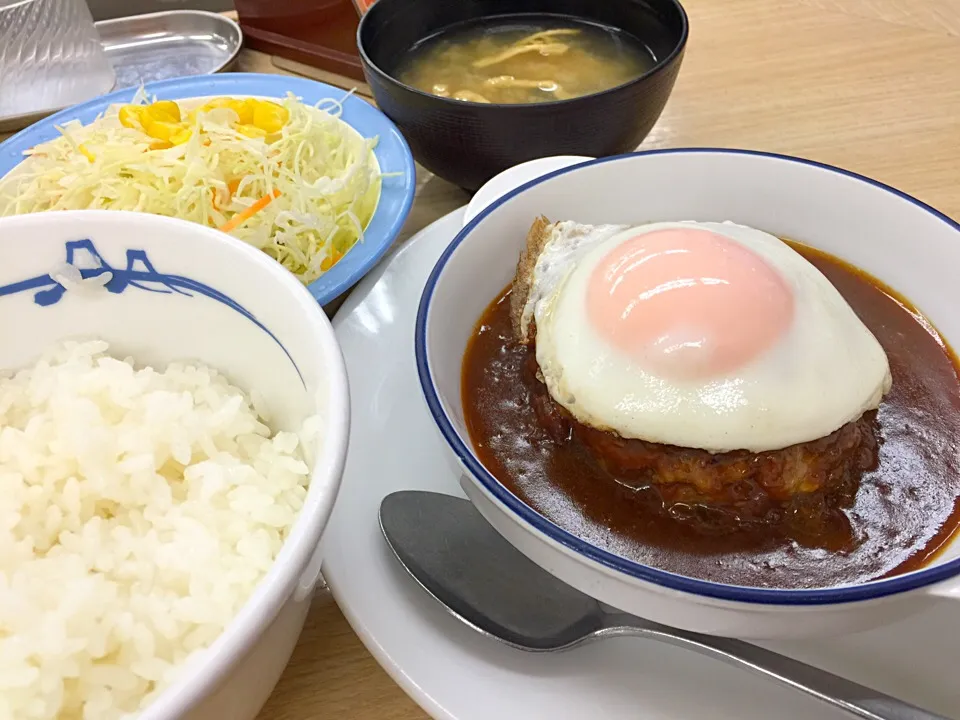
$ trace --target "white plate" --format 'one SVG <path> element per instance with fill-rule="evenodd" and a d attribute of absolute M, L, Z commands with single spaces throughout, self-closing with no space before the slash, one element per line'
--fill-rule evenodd
<path fill-rule="evenodd" d="M 557 654 L 529 654 L 507 648 L 463 626 L 413 584 L 389 553 L 378 529 L 377 512 L 382 497 L 398 489 L 427 489 L 463 496 L 421 395 L 414 364 L 413 328 L 422 287 L 438 256 L 462 226 L 462 209 L 435 222 L 387 259 L 359 285 L 333 321 L 348 367 L 353 412 L 349 454 L 341 493 L 325 539 L 327 547 L 323 573 L 347 619 L 369 650 L 406 692 L 435 718 L 454 720 L 524 719 L 595 720 L 839 720 L 850 717 L 788 689 L 693 653 L 646 640 L 624 638 L 607 640 Z M 955 639 L 956 618 L 946 601 L 906 621 L 880 630 L 825 642 L 769 644 L 765 645 L 945 715 L 960 717 L 960 685 L 954 677 L 960 664 L 960 646 Z"/>

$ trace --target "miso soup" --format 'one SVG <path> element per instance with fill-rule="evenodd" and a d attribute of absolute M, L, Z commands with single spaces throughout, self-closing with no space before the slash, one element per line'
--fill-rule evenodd
<path fill-rule="evenodd" d="M 633 36 L 613 28 L 562 18 L 539 15 L 535 16 L 504 16 L 451 26 L 417 44 L 395 73 L 402 83 L 431 94 L 468 102 L 513 104 L 558 101 L 606 90 L 634 79 L 653 67 L 657 60 L 648 48 Z"/>

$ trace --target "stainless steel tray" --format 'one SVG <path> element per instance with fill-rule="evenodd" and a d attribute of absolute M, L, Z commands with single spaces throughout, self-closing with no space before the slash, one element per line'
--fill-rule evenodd
<path fill-rule="evenodd" d="M 117 80 L 114 90 L 170 78 L 216 73 L 229 67 L 236 57 L 241 47 L 243 36 L 238 24 L 225 16 L 211 12 L 187 10 L 175 10 L 101 21 L 96 24 L 104 49 L 116 72 Z M 0 132 L 8 132 L 22 128 L 62 108 L 52 108 L 47 111 L 0 117 Z"/>

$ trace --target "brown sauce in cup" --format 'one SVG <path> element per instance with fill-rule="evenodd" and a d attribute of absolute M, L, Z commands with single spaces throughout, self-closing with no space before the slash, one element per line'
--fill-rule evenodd
<path fill-rule="evenodd" d="M 880 452 L 879 467 L 864 474 L 852 503 L 845 511 L 852 537 L 847 549 L 838 552 L 798 544 L 770 529 L 708 535 L 639 503 L 625 500 L 621 488 L 575 445 L 555 443 L 539 422 L 530 401 L 533 389 L 524 366 L 529 350 L 514 341 L 509 315 L 509 287 L 487 308 L 476 327 L 464 356 L 462 382 L 463 405 L 469 434 L 481 463 L 513 494 L 556 525 L 602 549 L 646 565 L 700 579 L 755 587 L 812 588 L 862 582 L 912 571 L 926 564 L 947 544 L 960 525 L 960 381 L 957 358 L 932 326 L 903 297 L 854 267 L 808 246 L 791 244 L 832 282 L 887 351 L 894 383 L 878 412 Z"/>

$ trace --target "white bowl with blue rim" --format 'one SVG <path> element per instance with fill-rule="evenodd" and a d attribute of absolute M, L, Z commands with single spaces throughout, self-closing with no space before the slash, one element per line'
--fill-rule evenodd
<path fill-rule="evenodd" d="M 306 501 L 273 566 L 241 610 L 190 673 L 186 673 L 139 716 L 143 720 L 253 720 L 279 678 L 301 631 L 320 570 L 319 544 L 339 490 L 349 434 L 349 398 L 344 361 L 328 318 L 309 291 L 290 273 L 262 252 L 221 232 L 181 220 L 138 213 L 88 210 L 31 214 L 0 219 L 0 305 L 6 342 L 0 347 L 0 369 L 17 369 L 34 363 L 45 350 L 65 339 L 105 339 L 110 345 L 110 354 L 159 368 L 175 360 L 200 361 L 223 372 L 231 382 L 260 398 L 274 430 L 297 430 L 308 416 L 319 415 L 324 428 L 317 443 Z M 102 289 L 70 289 L 61 266 L 71 264 L 86 279 L 111 273 Z"/>
<path fill-rule="evenodd" d="M 532 221 L 541 214 L 555 220 L 623 224 L 675 220 L 729 220 L 809 243 L 848 261 L 895 288 L 918 305 L 954 347 L 960 346 L 960 319 L 955 274 L 960 264 L 960 225 L 922 202 L 870 179 L 832 167 L 800 159 L 756 152 L 714 149 L 653 150 L 593 161 L 551 173 L 517 188 L 486 207 L 452 241 L 433 269 L 422 295 L 415 332 L 418 373 L 425 399 L 468 496 L 492 525 L 518 549 L 553 574 L 586 593 L 619 609 L 688 630 L 757 639 L 793 638 L 844 633 L 882 625 L 923 609 L 933 602 L 960 598 L 960 540 L 956 538 L 930 563 L 912 572 L 860 584 L 816 589 L 776 589 L 730 585 L 691 578 L 635 562 L 588 543 L 549 521 L 513 495 L 478 461 L 465 426 L 461 394 L 461 366 L 466 343 L 485 308 L 514 277 L 518 255 Z"/>
<path fill-rule="evenodd" d="M 146 93 L 159 99 L 178 100 L 216 96 L 250 96 L 281 99 L 291 92 L 309 105 L 330 98 L 342 100 L 342 120 L 366 138 L 379 138 L 374 153 L 382 173 L 389 175 L 383 179 L 378 205 L 365 231 L 363 241 L 355 244 L 336 265 L 307 287 L 321 305 L 327 304 L 348 290 L 382 258 L 398 235 L 411 208 L 416 188 L 415 165 L 406 141 L 390 120 L 368 102 L 339 88 L 302 78 L 250 73 L 230 73 L 219 75 L 190 77 L 152 83 L 145 86 Z M 36 123 L 0 144 L 0 179 L 11 172 L 23 161 L 25 152 L 36 145 L 58 137 L 57 126 L 75 119 L 87 125 L 114 104 L 131 102 L 138 88 L 129 88 L 105 95 L 59 112 Z"/>

